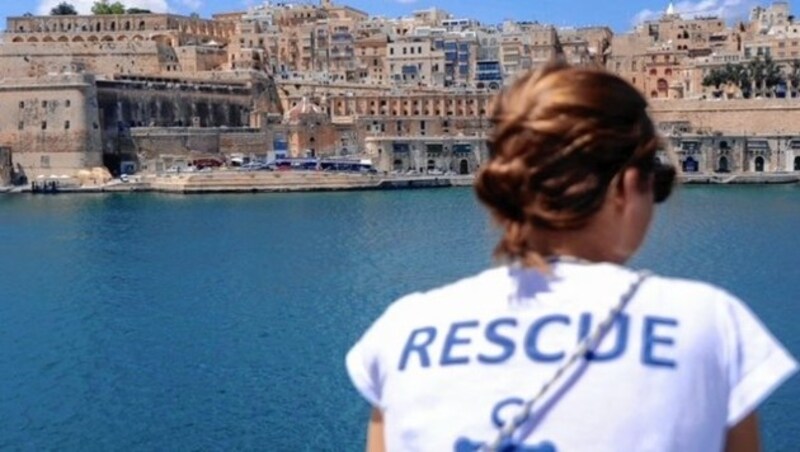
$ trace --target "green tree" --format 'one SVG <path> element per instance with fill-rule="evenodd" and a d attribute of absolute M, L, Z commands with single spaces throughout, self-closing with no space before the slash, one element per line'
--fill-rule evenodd
<path fill-rule="evenodd" d="M 93 14 L 98 15 L 118 15 L 126 13 L 126 9 L 125 5 L 118 1 L 109 4 L 109 0 L 99 0 L 94 3 L 91 10 Z"/>
<path fill-rule="evenodd" d="M 789 87 L 789 92 L 786 97 L 797 97 L 800 92 L 800 60 L 796 59 L 790 63 L 786 77 Z"/>
<path fill-rule="evenodd" d="M 71 15 L 78 15 L 77 11 L 73 5 L 66 2 L 62 2 L 50 10 L 50 15 L 56 16 Z"/>
<path fill-rule="evenodd" d="M 705 87 L 714 87 L 714 97 L 719 97 L 722 93 L 721 87 L 728 83 L 728 75 L 723 68 L 712 68 L 705 76 L 702 81 L 702 85 Z"/>
<path fill-rule="evenodd" d="M 768 55 L 762 57 L 758 56 L 747 64 L 747 68 L 753 85 L 753 90 L 754 94 L 766 97 L 772 97 L 775 95 L 776 87 L 784 81 L 780 66 Z"/>
<path fill-rule="evenodd" d="M 151 10 L 138 8 L 132 7 L 134 8 L 128 8 L 127 10 L 127 14 L 151 14 L 152 12 Z"/>
<path fill-rule="evenodd" d="M 727 63 L 724 70 L 725 71 L 729 86 L 733 86 L 738 89 L 740 96 L 744 98 L 750 98 L 752 94 L 753 80 L 749 69 L 742 63 L 735 64 Z"/>

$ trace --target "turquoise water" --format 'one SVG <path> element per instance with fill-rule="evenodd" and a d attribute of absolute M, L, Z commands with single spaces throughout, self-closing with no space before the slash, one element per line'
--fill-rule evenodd
<path fill-rule="evenodd" d="M 468 189 L 429 191 L 291 195 L 216 196 L 104 195 L 0 198 L 0 450 L 361 450 L 367 407 L 350 387 L 343 369 L 343 355 L 364 329 L 394 298 L 413 290 L 429 288 L 478 271 L 490 264 L 489 256 L 495 233 Z M 800 242 L 800 187 L 686 188 L 660 210 L 652 236 L 635 263 L 663 273 L 704 279 L 723 285 L 746 300 L 796 357 L 800 352 Z M 794 377 L 761 411 L 767 450 L 793 450 L 800 435 L 800 379 Z"/>

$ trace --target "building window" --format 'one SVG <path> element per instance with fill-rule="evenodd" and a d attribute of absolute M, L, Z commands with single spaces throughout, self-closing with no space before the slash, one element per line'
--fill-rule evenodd
<path fill-rule="evenodd" d="M 24 122 L 22 121 L 21 120 L 18 124 L 18 130 L 23 130 L 24 128 Z"/>
<path fill-rule="evenodd" d="M 42 108 L 47 108 L 48 103 L 46 102 L 48 101 L 42 101 Z"/>
<path fill-rule="evenodd" d="M 26 104 L 22 101 L 20 102 L 19 103 L 19 107 L 20 109 L 24 109 L 25 105 Z"/>
<path fill-rule="evenodd" d="M 65 101 L 65 105 L 67 108 L 71 107 L 71 99 L 70 101 L 69 99 Z"/>
<path fill-rule="evenodd" d="M 50 168 L 50 157 L 46 155 L 44 155 L 40 157 L 40 166 L 43 168 Z"/>
<path fill-rule="evenodd" d="M 47 121 L 42 121 L 41 126 L 41 130 L 46 130 L 47 128 Z"/>
<path fill-rule="evenodd" d="M 69 130 L 71 126 L 71 125 L 69 120 L 66 120 L 64 126 L 65 130 Z"/>

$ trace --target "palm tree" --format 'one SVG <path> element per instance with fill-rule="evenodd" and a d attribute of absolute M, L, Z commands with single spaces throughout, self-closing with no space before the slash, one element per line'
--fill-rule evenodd
<path fill-rule="evenodd" d="M 796 59 L 790 63 L 789 72 L 786 76 L 787 81 L 789 84 L 789 92 L 788 97 L 792 98 L 797 97 L 800 90 L 800 60 Z"/>
<path fill-rule="evenodd" d="M 702 81 L 702 85 L 705 87 L 714 87 L 715 89 L 713 93 L 714 97 L 720 97 L 721 93 L 721 87 L 723 84 L 727 84 L 728 80 L 724 69 L 718 68 L 712 68 L 705 76 Z"/>
<path fill-rule="evenodd" d="M 766 55 L 764 59 L 763 73 L 764 77 L 764 85 L 763 89 L 765 90 L 768 97 L 774 97 L 776 94 L 777 87 L 785 83 L 781 67 L 774 61 L 770 55 Z"/>
<path fill-rule="evenodd" d="M 729 63 L 723 68 L 728 86 L 732 86 L 739 91 L 739 95 L 744 98 L 749 98 L 751 94 L 752 82 L 749 72 L 743 64 L 733 64 Z"/>
<path fill-rule="evenodd" d="M 777 87 L 784 82 L 780 66 L 774 61 L 770 55 L 765 55 L 764 57 L 758 56 L 747 64 L 747 70 L 753 84 L 753 92 L 757 95 L 765 97 L 774 97 Z"/>
<path fill-rule="evenodd" d="M 765 73 L 765 62 L 758 56 L 753 59 L 745 66 L 750 79 L 751 85 L 751 93 L 757 96 L 763 94 L 763 86 L 766 78 Z"/>

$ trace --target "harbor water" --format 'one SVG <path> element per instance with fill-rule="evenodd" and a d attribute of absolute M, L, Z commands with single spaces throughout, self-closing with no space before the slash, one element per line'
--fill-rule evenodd
<path fill-rule="evenodd" d="M 362 450 L 368 408 L 349 384 L 342 364 L 346 350 L 393 299 L 408 292 L 430 288 L 479 271 L 492 264 L 490 255 L 497 233 L 468 188 L 385 192 L 203 196 L 154 195 L 0 196 L 0 450 Z M 668 275 L 698 278 L 720 284 L 745 300 L 796 357 L 800 355 L 800 187 L 686 187 L 659 209 L 652 234 L 634 264 Z M 800 377 L 786 383 L 760 410 L 766 450 L 792 451 L 800 434 Z"/>

